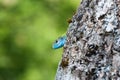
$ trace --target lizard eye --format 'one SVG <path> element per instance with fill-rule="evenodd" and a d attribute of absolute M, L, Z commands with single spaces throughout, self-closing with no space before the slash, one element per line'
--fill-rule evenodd
<path fill-rule="evenodd" d="M 59 41 L 57 40 L 54 42 L 57 43 Z"/>

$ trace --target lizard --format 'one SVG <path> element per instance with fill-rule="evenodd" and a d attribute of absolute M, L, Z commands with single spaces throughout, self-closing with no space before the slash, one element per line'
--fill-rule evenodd
<path fill-rule="evenodd" d="M 60 37 L 53 43 L 52 48 L 54 49 L 58 49 L 62 47 L 63 47 L 66 42 L 66 35 L 64 35 Z"/>

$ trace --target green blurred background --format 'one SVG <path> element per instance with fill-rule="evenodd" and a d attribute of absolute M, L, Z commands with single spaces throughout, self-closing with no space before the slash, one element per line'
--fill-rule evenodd
<path fill-rule="evenodd" d="M 80 0 L 0 0 L 0 80 L 54 80 L 57 68 L 57 66 L 62 55 L 62 48 L 57 50 L 52 49 L 52 44 L 55 40 L 56 39 L 66 31 L 68 26 L 67 19 L 72 17 L 72 16 L 78 7 L 80 2 Z"/>

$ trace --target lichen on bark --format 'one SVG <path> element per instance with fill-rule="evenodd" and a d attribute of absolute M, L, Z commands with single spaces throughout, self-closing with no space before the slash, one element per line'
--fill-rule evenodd
<path fill-rule="evenodd" d="M 69 27 L 67 33 L 67 41 L 65 45 L 64 46 L 64 52 L 62 56 L 62 59 L 59 64 L 56 75 L 56 80 L 120 80 L 120 0 L 83 0 L 77 11 L 75 15 L 73 15 L 72 21 L 69 25 Z"/>

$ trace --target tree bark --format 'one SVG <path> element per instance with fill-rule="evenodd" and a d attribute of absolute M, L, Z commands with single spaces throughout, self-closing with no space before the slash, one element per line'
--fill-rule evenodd
<path fill-rule="evenodd" d="M 73 16 L 72 21 L 69 25 L 69 27 L 67 33 L 67 41 L 63 48 L 64 52 L 62 56 L 62 59 L 59 64 L 58 67 L 56 75 L 56 80 L 120 80 L 120 0 L 83 0 L 77 11 L 75 15 Z"/>

